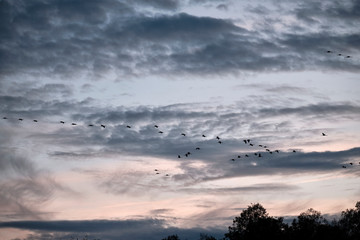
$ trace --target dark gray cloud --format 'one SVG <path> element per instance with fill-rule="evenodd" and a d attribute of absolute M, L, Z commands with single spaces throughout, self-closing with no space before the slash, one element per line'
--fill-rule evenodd
<path fill-rule="evenodd" d="M 85 76 L 95 79 L 104 78 L 108 72 L 120 76 L 135 76 L 147 74 L 189 74 L 225 74 L 243 71 L 288 71 L 310 69 L 335 69 L 341 71 L 359 71 L 358 61 L 330 56 L 324 53 L 329 49 L 343 52 L 349 55 L 358 54 L 359 48 L 357 44 L 360 36 L 356 33 L 320 32 L 316 34 L 306 32 L 301 34 L 276 32 L 276 30 L 269 30 L 265 39 L 260 31 L 248 31 L 234 24 L 231 20 L 206 17 L 199 17 L 177 12 L 166 15 L 153 15 L 136 12 L 134 6 L 129 2 L 124 3 L 116 1 L 91 1 L 85 5 L 80 1 L 48 1 L 2 1 L 0 32 L 1 30 L 0 71 L 2 76 L 29 74 L 35 76 L 60 76 L 64 79 Z M 176 9 L 179 4 L 175 1 L 136 1 L 138 5 L 150 5 L 164 9 Z M 349 15 L 356 15 L 356 9 L 354 13 L 350 12 Z M 334 12 L 342 13 L 340 9 Z"/>
<path fill-rule="evenodd" d="M 310 127 L 301 130 L 301 134 L 298 133 L 299 129 L 294 127 L 295 122 L 289 120 L 293 115 L 302 117 L 302 121 L 311 126 L 320 121 L 338 121 L 358 118 L 360 110 L 356 104 L 346 102 L 334 103 L 323 103 L 292 107 L 282 107 L 272 108 L 264 106 L 255 107 L 247 102 L 245 105 L 241 101 L 235 106 L 210 107 L 199 104 L 196 112 L 193 107 L 197 104 L 185 104 L 173 106 L 150 107 L 152 106 L 103 108 L 93 107 L 92 99 L 81 101 L 51 101 L 31 100 L 21 97 L 2 96 L 2 112 L 8 119 L 1 119 L 1 123 L 12 127 L 23 126 L 25 131 L 30 131 L 32 138 L 63 146 L 78 146 L 79 150 L 49 152 L 49 156 L 66 158 L 70 156 L 82 159 L 107 153 L 162 157 L 173 159 L 179 155 L 183 156 L 188 151 L 194 153 L 196 158 L 205 159 L 227 158 L 227 153 L 253 151 L 241 141 L 245 138 L 250 138 L 256 143 L 284 149 L 295 148 L 301 139 L 305 143 L 307 138 L 319 135 L 326 129 Z M 42 124 L 50 124 L 54 126 L 52 131 L 35 133 L 37 128 L 41 129 Z M 224 144 L 217 144 L 216 136 L 220 136 Z M 33 118 L 38 119 L 39 123 L 32 123 Z M 23 122 L 17 121 L 19 117 L 25 118 Z M 66 124 L 60 124 L 59 120 L 64 120 Z M 196 151 L 195 147 L 200 147 L 202 151 Z M 332 138 L 320 141 L 334 141 Z M 71 126 L 71 122 L 75 122 L 77 126 Z M 99 124 L 105 124 L 106 128 L 102 128 Z M 186 133 L 186 137 L 181 136 L 181 133 Z M 156 123 L 160 128 L 153 127 Z M 127 128 L 126 125 L 131 125 L 131 129 Z M 157 132 L 163 130 L 163 135 Z M 88 127 L 91 123 L 94 127 Z M 201 137 L 205 133 L 205 138 Z M 297 135 L 297 139 L 292 138 Z"/>
<path fill-rule="evenodd" d="M 305 3 L 299 3 L 297 8 L 295 10 L 296 15 L 298 19 L 308 22 L 312 23 L 316 23 L 322 20 L 328 21 L 329 19 L 333 19 L 339 21 L 343 21 L 345 20 L 347 24 L 355 24 L 354 20 L 355 21 L 360 20 L 360 5 L 359 1 L 355 0 L 349 0 L 345 1 L 338 2 L 328 1 L 308 1 Z"/>
<path fill-rule="evenodd" d="M 326 103 L 320 103 L 318 104 L 313 104 L 305 106 L 290 108 L 281 108 L 277 109 L 271 108 L 268 109 L 264 108 L 259 111 L 262 116 L 277 115 L 284 115 L 295 114 L 303 116 L 310 116 L 308 115 L 319 117 L 324 117 L 337 116 L 337 117 L 353 115 L 355 117 L 360 112 L 360 108 L 359 106 L 347 103 L 330 104 Z"/>
<path fill-rule="evenodd" d="M 182 239 L 197 239 L 201 233 L 212 235 L 218 238 L 223 236 L 225 229 L 216 229 L 212 228 L 206 229 L 198 228 L 180 229 L 182 228 L 169 227 L 165 221 L 157 219 L 144 219 L 140 220 L 100 220 L 66 221 L 31 221 L 1 222 L 0 224 L 0 228 L 11 228 L 31 230 L 38 232 L 32 235 L 42 240 L 46 233 L 54 239 L 61 239 L 75 237 L 81 238 L 87 235 L 89 239 L 97 238 L 106 240 L 119 239 L 132 239 L 136 240 L 145 239 L 156 240 L 164 238 L 170 235 L 177 234 Z M 30 240 L 32 236 L 28 237 Z"/>

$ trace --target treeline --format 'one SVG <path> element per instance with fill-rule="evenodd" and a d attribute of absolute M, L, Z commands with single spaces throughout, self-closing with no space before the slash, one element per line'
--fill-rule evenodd
<path fill-rule="evenodd" d="M 228 227 L 228 231 L 221 240 L 262 240 L 266 239 L 289 240 L 342 240 L 360 240 L 360 201 L 356 203 L 356 204 L 354 209 L 348 209 L 342 212 L 340 218 L 330 221 L 324 218 L 319 211 L 317 211 L 311 208 L 301 214 L 289 224 L 284 223 L 284 217 L 274 217 L 269 215 L 264 207 L 259 203 L 250 205 L 247 209 L 243 210 L 240 215 L 234 219 L 232 225 Z M 200 234 L 199 240 L 217 240 L 215 237 L 204 234 Z M 181 240 L 177 235 L 172 235 L 162 239 L 163 240 Z"/>

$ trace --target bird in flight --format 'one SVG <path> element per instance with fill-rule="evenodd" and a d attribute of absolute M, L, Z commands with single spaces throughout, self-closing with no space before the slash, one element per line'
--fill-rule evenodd
<path fill-rule="evenodd" d="M 215 138 L 219 140 L 221 138 L 218 136 Z"/>
<path fill-rule="evenodd" d="M 101 127 L 105 128 L 105 125 L 101 124 Z"/>
<path fill-rule="evenodd" d="M 60 123 L 64 124 L 65 122 L 64 121 L 60 121 Z"/>
<path fill-rule="evenodd" d="M 203 133 L 202 137 L 206 137 Z"/>
<path fill-rule="evenodd" d="M 164 132 L 160 131 L 158 133 L 162 134 Z"/>
<path fill-rule="evenodd" d="M 322 133 L 322 136 L 328 136 L 324 133 Z"/>
<path fill-rule="evenodd" d="M 34 119 L 33 122 L 38 122 L 38 120 Z"/>
<path fill-rule="evenodd" d="M 186 136 L 186 134 L 185 133 L 181 133 L 182 136 Z"/>
<path fill-rule="evenodd" d="M 74 126 L 78 124 L 74 123 L 70 124 L 73 125 L 74 125 Z"/>
<path fill-rule="evenodd" d="M 128 125 L 125 127 L 130 128 L 132 127 Z"/>
<path fill-rule="evenodd" d="M 158 128 L 158 125 L 154 125 L 155 128 Z"/>
<path fill-rule="evenodd" d="M 19 121 L 23 121 L 23 119 L 21 118 L 18 119 Z"/>
<path fill-rule="evenodd" d="M 91 127 L 95 126 L 92 124 L 87 125 L 90 127 Z"/>
<path fill-rule="evenodd" d="M 200 150 L 200 147 L 196 147 L 196 150 Z"/>

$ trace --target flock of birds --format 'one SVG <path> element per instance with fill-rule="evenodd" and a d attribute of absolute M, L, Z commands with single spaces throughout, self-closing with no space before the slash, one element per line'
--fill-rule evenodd
<path fill-rule="evenodd" d="M 244 158 L 248 158 L 252 156 L 254 157 L 261 158 L 265 156 L 265 154 L 278 154 L 281 152 L 278 149 L 272 150 L 266 145 L 262 144 L 256 144 L 250 139 L 244 139 L 243 142 L 247 145 L 251 147 L 257 147 L 262 149 L 262 151 L 251 152 L 253 154 L 247 153 L 243 155 L 238 155 L 230 159 L 230 161 L 235 162 L 237 158 L 238 159 Z M 193 153 L 189 151 L 188 151 L 184 154 L 178 154 L 177 157 L 179 159 L 184 157 L 186 158 L 190 157 Z M 101 124 L 97 125 L 91 124 L 86 125 L 89 127 L 93 127 L 97 126 L 102 128 L 105 129 L 107 125 Z M 222 139 L 218 136 L 216 136 L 215 140 L 216 140 L 218 144 L 223 144 L 223 143 Z M 160 130 L 158 125 L 154 124 L 154 128 L 157 129 L 159 134 L 163 134 L 164 132 Z M 349 163 L 341 166 L 343 167 L 341 168 L 347 168 L 347 166 L 352 166 L 356 164 L 352 162 Z M 161 173 L 158 169 L 154 169 L 156 175 L 162 174 Z M 74 126 L 78 125 L 77 123 L 73 122 L 72 121 L 69 125 Z M 13 120 L 12 118 L 4 117 L 3 116 L 3 120 Z M 195 147 L 194 149 L 195 151 L 199 151 L 202 149 L 199 147 Z M 130 125 L 125 125 L 127 129 L 131 129 L 133 127 Z M 182 132 L 180 136 L 187 137 L 186 133 Z M 32 122 L 36 123 L 40 122 L 36 119 L 32 119 Z M 65 121 L 62 120 L 58 122 L 61 123 L 59 124 L 65 125 Z M 16 119 L 21 122 L 24 121 L 24 120 L 25 119 L 21 118 Z M 201 134 L 202 138 L 207 138 L 206 134 Z M 320 134 L 324 137 L 328 135 L 324 133 Z M 291 153 L 295 153 L 297 152 L 294 148 Z M 168 177 L 170 176 L 167 172 L 164 176 Z M 359 164 L 360 166 L 360 161 Z"/>
<path fill-rule="evenodd" d="M 344 55 L 341 53 L 337 53 L 337 57 L 338 56 L 346 58 L 351 58 L 351 56 L 349 55 Z M 333 51 L 329 50 L 327 50 L 327 53 L 331 54 L 334 53 Z"/>

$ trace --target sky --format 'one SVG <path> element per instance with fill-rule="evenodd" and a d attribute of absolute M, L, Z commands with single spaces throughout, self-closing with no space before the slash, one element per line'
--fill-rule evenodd
<path fill-rule="evenodd" d="M 201 233 L 221 238 L 234 218 L 252 203 L 261 203 L 271 216 L 283 216 L 291 220 L 311 207 L 329 217 L 339 216 L 342 210 L 354 207 L 360 199 L 360 53 L 360 2 L 356 0 L 333 1 L 327 0 L 280 0 L 256 1 L 214 0 L 88 0 L 0 0 L 0 239 L 68 239 L 86 236 L 90 239 L 161 239 L 176 233 L 181 239 L 198 239 Z"/>

